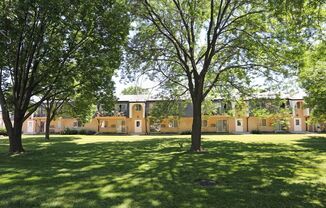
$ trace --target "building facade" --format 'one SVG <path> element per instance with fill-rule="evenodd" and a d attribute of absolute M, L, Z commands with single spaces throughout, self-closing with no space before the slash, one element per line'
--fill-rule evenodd
<path fill-rule="evenodd" d="M 77 118 L 71 118 L 59 117 L 51 122 L 50 129 L 51 133 L 58 133 L 63 132 L 66 128 L 79 130 L 83 129 L 99 133 L 126 134 L 140 134 L 163 133 L 181 133 L 190 132 L 192 127 L 192 105 L 188 103 L 180 117 L 170 116 L 158 122 L 153 122 L 151 118 L 151 109 L 159 100 L 151 98 L 145 95 L 126 95 L 120 97 L 115 106 L 115 110 L 110 113 L 98 113 L 87 123 L 82 126 Z M 250 100 L 246 100 L 247 105 L 247 109 L 241 116 L 236 113 L 230 114 L 229 112 L 235 109 L 235 104 L 231 102 L 225 102 L 220 99 L 213 100 L 215 108 L 212 114 L 202 116 L 202 132 L 213 133 L 243 133 L 256 131 L 267 132 L 276 132 L 285 130 L 281 125 L 276 125 L 268 117 L 267 119 L 255 117 L 250 111 Z M 291 117 L 287 121 L 288 123 L 286 131 L 300 133 L 310 131 L 318 131 L 318 126 L 311 126 L 306 123 L 309 117 L 309 109 L 304 108 L 304 100 L 301 98 L 284 98 L 286 103 L 282 108 L 289 109 Z M 36 112 L 28 119 L 24 122 L 23 131 L 26 134 L 35 134 L 44 133 L 45 127 L 46 116 L 44 111 L 41 109 Z M 263 104 L 268 102 L 271 98 L 261 100 Z"/>

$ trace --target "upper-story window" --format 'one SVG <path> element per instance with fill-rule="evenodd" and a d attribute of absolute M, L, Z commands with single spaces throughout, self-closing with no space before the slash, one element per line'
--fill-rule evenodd
<path fill-rule="evenodd" d="M 140 104 L 136 104 L 135 107 L 135 111 L 141 111 L 142 109 L 141 105 Z"/>
<path fill-rule="evenodd" d="M 217 103 L 217 114 L 223 114 L 228 112 L 231 108 L 231 104 L 227 102 L 221 102 Z"/>
<path fill-rule="evenodd" d="M 301 109 L 301 103 L 300 102 L 296 102 L 296 107 L 297 109 Z"/>
<path fill-rule="evenodd" d="M 125 104 L 119 104 L 118 107 L 119 112 L 123 112 L 126 111 L 127 107 L 127 105 Z"/>
<path fill-rule="evenodd" d="M 82 127 L 82 125 L 80 121 L 74 121 L 73 124 L 74 129 L 75 128 Z"/>

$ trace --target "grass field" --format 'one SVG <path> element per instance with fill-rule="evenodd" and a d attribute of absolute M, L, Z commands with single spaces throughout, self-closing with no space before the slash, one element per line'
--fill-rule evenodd
<path fill-rule="evenodd" d="M 298 134 L 270 135 L 214 135 L 204 136 L 203 145 L 209 152 L 199 154 L 187 153 L 190 143 L 189 136 L 53 136 L 50 142 L 43 141 L 41 136 L 29 136 L 24 138 L 24 146 L 27 152 L 21 155 L 11 156 L 7 155 L 8 147 L 7 138 L 0 139 L 0 207 L 20 208 L 49 207 L 67 208 L 74 207 L 179 207 L 203 208 L 218 207 L 273 207 L 277 208 L 286 207 L 326 207 L 326 135 Z M 205 180 L 211 180 L 211 184 L 200 184 Z"/>

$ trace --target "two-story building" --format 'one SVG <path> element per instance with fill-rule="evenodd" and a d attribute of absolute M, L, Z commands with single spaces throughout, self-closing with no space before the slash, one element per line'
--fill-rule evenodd
<path fill-rule="evenodd" d="M 82 126 L 76 118 L 59 117 L 52 121 L 50 127 L 50 131 L 54 133 L 61 133 L 65 128 L 91 130 L 100 133 L 142 134 L 157 133 L 175 133 L 190 132 L 192 127 L 192 106 L 189 102 L 185 107 L 181 115 L 177 117 L 172 116 L 164 119 L 159 122 L 154 122 L 150 119 L 151 115 L 151 109 L 159 100 L 146 95 L 124 95 L 119 97 L 114 110 L 109 113 L 96 113 L 90 121 Z M 255 131 L 268 132 L 284 131 L 283 125 L 276 125 L 268 118 L 257 118 L 250 112 L 251 98 L 244 101 L 248 107 L 241 115 L 234 111 L 235 107 L 235 102 L 225 101 L 221 99 L 212 100 L 215 106 L 211 114 L 202 116 L 202 132 L 219 133 L 242 133 Z M 286 130 L 290 132 L 303 132 L 317 130 L 306 123 L 309 116 L 309 109 L 304 108 L 304 102 L 303 98 L 295 97 L 282 98 L 287 102 L 278 107 L 289 109 L 291 113 L 291 117 L 288 121 L 288 126 Z M 23 132 L 27 134 L 32 134 L 43 133 L 45 130 L 45 124 L 46 116 L 44 110 L 39 109 L 26 121 L 23 128 Z M 267 98 L 260 98 L 263 104 L 266 105 L 274 98 L 269 97 Z"/>

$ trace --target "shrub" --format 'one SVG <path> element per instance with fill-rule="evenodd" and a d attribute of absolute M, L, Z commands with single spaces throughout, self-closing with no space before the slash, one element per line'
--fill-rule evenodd
<path fill-rule="evenodd" d="M 263 133 L 259 130 L 252 130 L 251 133 L 254 134 L 261 134 Z"/>
<path fill-rule="evenodd" d="M 192 132 L 190 131 L 184 131 L 179 134 L 181 135 L 191 135 Z"/>
<path fill-rule="evenodd" d="M 67 135 L 73 135 L 78 134 L 78 130 L 74 129 L 67 128 L 63 130 L 65 131 L 62 132 L 62 134 Z"/>
<path fill-rule="evenodd" d="M 0 135 L 4 136 L 8 136 L 7 131 L 5 128 L 0 128 Z"/>
<path fill-rule="evenodd" d="M 87 131 L 86 129 L 80 129 L 78 133 L 79 134 L 85 135 Z"/>
<path fill-rule="evenodd" d="M 62 134 L 67 135 L 74 135 L 78 134 L 85 135 L 92 135 L 96 134 L 96 131 L 84 129 L 77 130 L 79 129 L 74 129 L 66 128 L 62 133 Z"/>
<path fill-rule="evenodd" d="M 88 130 L 84 133 L 87 135 L 92 135 L 96 134 L 96 131 L 90 130 Z"/>

